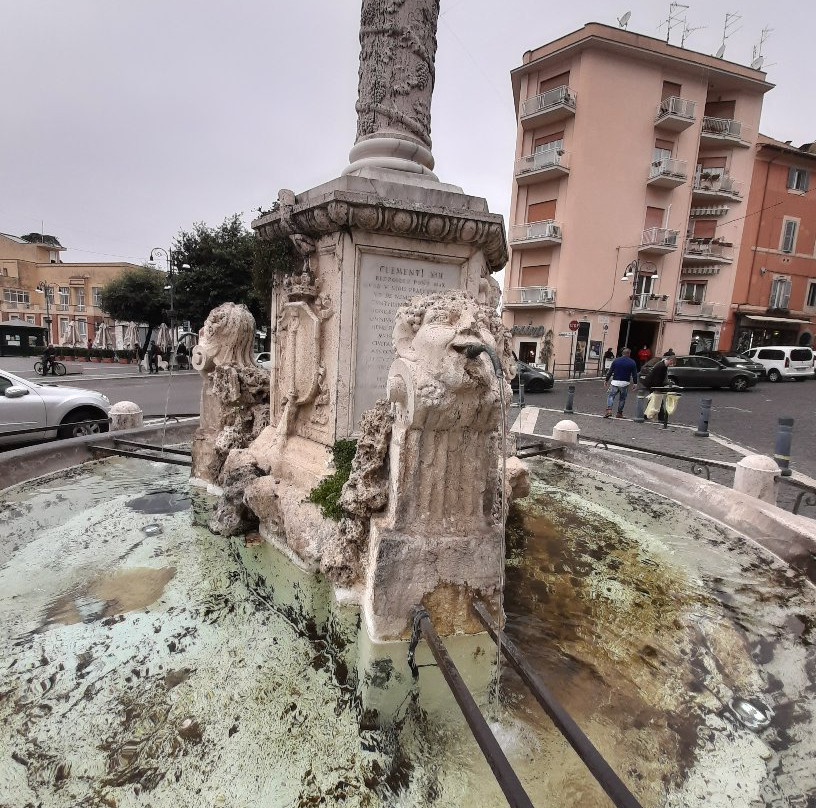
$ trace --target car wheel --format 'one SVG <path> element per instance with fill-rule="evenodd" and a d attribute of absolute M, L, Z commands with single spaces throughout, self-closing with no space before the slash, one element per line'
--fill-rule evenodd
<path fill-rule="evenodd" d="M 108 422 L 88 424 L 82 422 L 95 421 L 108 418 L 105 413 L 97 410 L 89 409 L 78 409 L 68 414 L 63 420 L 58 431 L 58 437 L 61 439 L 79 437 L 107 432 L 109 428 Z"/>
<path fill-rule="evenodd" d="M 768 371 L 768 380 L 775 383 L 780 381 L 781 377 L 780 372 L 776 369 L 772 369 Z"/>
<path fill-rule="evenodd" d="M 748 388 L 748 378 L 744 376 L 738 376 L 731 380 L 730 386 L 731 390 L 739 392 L 744 391 Z"/>

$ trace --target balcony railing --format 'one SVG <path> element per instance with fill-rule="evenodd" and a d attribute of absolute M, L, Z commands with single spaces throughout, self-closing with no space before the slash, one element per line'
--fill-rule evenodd
<path fill-rule="evenodd" d="M 518 225 L 510 226 L 510 240 L 511 244 L 519 244 L 527 242 L 541 242 L 560 243 L 562 238 L 561 229 L 559 225 L 553 220 L 547 220 Z"/>
<path fill-rule="evenodd" d="M 649 228 L 642 232 L 640 251 L 646 251 L 669 252 L 676 249 L 678 243 L 679 231 L 663 228 Z"/>
<path fill-rule="evenodd" d="M 676 187 L 686 182 L 688 176 L 687 165 L 686 161 L 669 158 L 665 158 L 653 162 L 650 167 L 648 184 L 669 188 Z"/>
<path fill-rule="evenodd" d="M 748 128 L 743 125 L 741 121 L 723 118 L 704 116 L 702 125 L 701 140 L 710 142 L 721 141 L 726 141 L 734 144 L 747 146 Z"/>
<path fill-rule="evenodd" d="M 649 293 L 640 293 L 632 296 L 632 312 L 653 312 L 657 313 L 666 312 L 668 308 L 668 297 L 665 295 L 660 295 Z"/>
<path fill-rule="evenodd" d="M 689 239 L 686 244 L 684 251 L 684 258 L 698 260 L 713 260 L 721 262 L 730 262 L 732 258 L 731 250 L 733 245 L 707 241 L 697 241 L 693 239 Z"/>
<path fill-rule="evenodd" d="M 533 174 L 542 175 L 553 173 L 567 173 L 569 169 L 569 155 L 561 149 L 543 149 L 532 154 L 521 158 L 516 163 L 515 174 L 519 182 Z"/>
<path fill-rule="evenodd" d="M 563 85 L 528 99 L 522 102 L 520 117 L 522 121 L 529 121 L 534 118 L 563 117 L 574 114 L 576 103 L 576 95 L 567 85 Z"/>
<path fill-rule="evenodd" d="M 518 287 L 505 290 L 504 303 L 507 306 L 554 306 L 556 297 L 556 291 L 554 287 L 544 286 L 532 286 L 528 287 Z"/>
<path fill-rule="evenodd" d="M 699 319 L 725 319 L 724 308 L 721 304 L 683 300 L 676 301 L 676 316 L 691 317 Z"/>
<path fill-rule="evenodd" d="M 694 101 L 675 96 L 671 96 L 662 100 L 658 107 L 655 124 L 679 131 L 688 127 L 694 122 L 696 106 Z"/>
<path fill-rule="evenodd" d="M 694 194 L 712 199 L 722 198 L 729 199 L 738 199 L 742 197 L 743 183 L 733 179 L 727 171 L 713 172 L 702 171 L 694 178 L 693 189 Z"/>

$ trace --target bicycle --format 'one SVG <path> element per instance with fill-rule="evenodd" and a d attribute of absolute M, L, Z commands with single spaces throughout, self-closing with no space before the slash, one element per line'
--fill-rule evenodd
<path fill-rule="evenodd" d="M 53 375 L 62 376 L 66 375 L 67 369 L 64 363 L 55 360 L 52 364 Z M 46 372 L 44 372 L 44 365 L 42 360 L 35 361 L 34 368 L 36 374 L 45 376 L 50 375 Z"/>

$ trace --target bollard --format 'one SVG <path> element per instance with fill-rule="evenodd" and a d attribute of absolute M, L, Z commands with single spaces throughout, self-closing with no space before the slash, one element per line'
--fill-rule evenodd
<path fill-rule="evenodd" d="M 573 413 L 573 408 L 574 398 L 576 387 L 573 383 L 568 386 L 568 392 L 567 403 L 563 413 Z"/>
<path fill-rule="evenodd" d="M 709 433 L 708 429 L 712 402 L 712 398 L 702 398 L 701 401 L 700 416 L 697 430 L 693 434 L 699 437 L 709 437 Z"/>
<path fill-rule="evenodd" d="M 519 383 L 518 394 L 519 392 L 518 403 L 519 407 L 524 407 L 525 403 L 524 390 L 524 385 L 523 376 L 519 372 Z"/>
<path fill-rule="evenodd" d="M 794 419 L 790 417 L 782 417 L 778 419 L 778 428 L 776 439 L 774 454 L 774 459 L 781 470 L 781 476 L 785 477 L 793 475 L 789 467 L 791 451 L 792 433 Z"/>
<path fill-rule="evenodd" d="M 110 431 L 116 431 L 137 428 L 143 426 L 143 411 L 137 404 L 127 401 L 121 401 L 116 403 L 111 407 L 109 412 L 110 422 Z"/>
<path fill-rule="evenodd" d="M 568 420 L 561 420 L 553 427 L 552 438 L 555 440 L 574 445 L 578 445 L 579 441 L 580 430 L 578 426 L 575 422 Z"/>
<path fill-rule="evenodd" d="M 733 489 L 744 493 L 774 505 L 777 505 L 776 477 L 780 474 L 779 469 L 772 459 L 761 455 L 750 455 L 741 459 L 736 465 Z"/>
<path fill-rule="evenodd" d="M 645 391 L 639 390 L 637 393 L 637 397 L 636 401 L 637 405 L 636 416 L 633 422 L 641 423 L 645 422 L 645 413 L 647 394 Z"/>

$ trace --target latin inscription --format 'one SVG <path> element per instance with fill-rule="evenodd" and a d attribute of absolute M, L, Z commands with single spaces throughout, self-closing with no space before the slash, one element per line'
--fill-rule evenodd
<path fill-rule="evenodd" d="M 385 396 L 388 370 L 395 357 L 392 336 L 397 309 L 414 297 L 431 294 L 460 286 L 460 266 L 413 259 L 364 254 L 361 259 L 360 282 L 358 300 L 358 319 L 354 403 L 354 429 L 358 428 L 361 415 L 379 399 Z"/>

